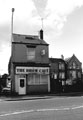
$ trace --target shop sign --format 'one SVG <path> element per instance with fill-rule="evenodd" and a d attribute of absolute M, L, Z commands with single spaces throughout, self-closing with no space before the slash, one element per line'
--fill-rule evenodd
<path fill-rule="evenodd" d="M 41 67 L 16 67 L 16 74 L 27 74 L 31 73 L 44 74 L 49 74 L 49 67 L 43 67 L 45 68 Z"/>

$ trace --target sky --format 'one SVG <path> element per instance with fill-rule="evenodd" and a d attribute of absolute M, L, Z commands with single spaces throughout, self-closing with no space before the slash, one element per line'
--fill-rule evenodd
<path fill-rule="evenodd" d="M 13 32 L 19 34 L 34 35 L 38 35 L 40 28 L 41 30 L 42 26 L 44 31 L 44 39 L 49 45 L 49 57 L 60 58 L 62 54 L 65 58 L 71 57 L 74 53 L 79 60 L 79 61 L 83 63 L 83 53 L 82 55 L 83 49 L 83 0 L 0 0 L 0 74 L 8 73 L 8 64 L 11 53 L 11 18 L 12 14 L 11 9 L 14 8 L 15 8 L 13 19 Z M 43 19 L 43 26 L 42 25 L 42 17 Z"/>

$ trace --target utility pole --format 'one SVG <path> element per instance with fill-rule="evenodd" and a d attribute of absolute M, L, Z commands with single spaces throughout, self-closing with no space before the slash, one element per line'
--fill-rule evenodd
<path fill-rule="evenodd" d="M 10 62 L 10 66 L 9 70 L 10 68 L 10 73 L 11 85 L 11 93 L 12 91 L 12 86 L 13 88 L 12 83 L 12 67 L 13 69 L 12 60 L 12 48 L 13 36 L 13 18 L 15 9 L 13 8 L 12 9 L 11 23 L 11 53 Z"/>
<path fill-rule="evenodd" d="M 11 43 L 12 45 L 13 38 L 12 33 L 13 35 L 13 18 L 15 9 L 13 7 L 12 9 L 12 13 L 11 24 Z"/>

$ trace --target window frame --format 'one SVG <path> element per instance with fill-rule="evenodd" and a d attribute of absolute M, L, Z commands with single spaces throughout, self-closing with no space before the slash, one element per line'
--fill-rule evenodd
<path fill-rule="evenodd" d="M 37 46 L 27 46 L 27 60 L 30 61 L 35 61 L 36 55 L 36 49 L 35 51 L 36 47 Z M 34 53 L 32 54 L 34 55 L 30 55 L 30 52 Z M 34 49 L 30 51 L 29 52 L 30 49 Z"/>
<path fill-rule="evenodd" d="M 61 62 L 59 62 L 59 70 L 65 70 L 65 64 Z"/>

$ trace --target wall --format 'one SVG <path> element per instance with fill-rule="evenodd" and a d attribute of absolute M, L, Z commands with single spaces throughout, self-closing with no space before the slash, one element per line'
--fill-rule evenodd
<path fill-rule="evenodd" d="M 36 62 L 45 63 L 49 63 L 49 61 L 48 56 L 49 58 L 48 53 L 48 46 L 44 45 L 38 45 L 36 48 Z M 45 55 L 41 55 L 41 51 L 44 50 L 45 50 Z"/>
<path fill-rule="evenodd" d="M 13 42 L 13 60 L 12 58 L 13 62 L 28 62 L 27 57 L 27 48 L 26 44 L 14 44 Z M 49 63 L 48 54 L 48 46 L 44 45 L 37 45 L 36 48 L 36 54 L 35 61 L 33 62 L 42 63 Z M 45 55 L 41 55 L 41 52 L 44 48 L 45 52 Z M 30 60 L 30 62 L 31 62 L 31 61 Z"/>
<path fill-rule="evenodd" d="M 48 85 L 47 84 L 43 85 L 45 84 L 41 85 L 29 85 L 27 88 L 27 94 L 32 93 L 43 93 L 48 92 Z"/>
<path fill-rule="evenodd" d="M 27 62 L 26 55 L 26 46 L 23 44 L 13 44 L 13 48 L 12 59 L 13 62 Z"/>

